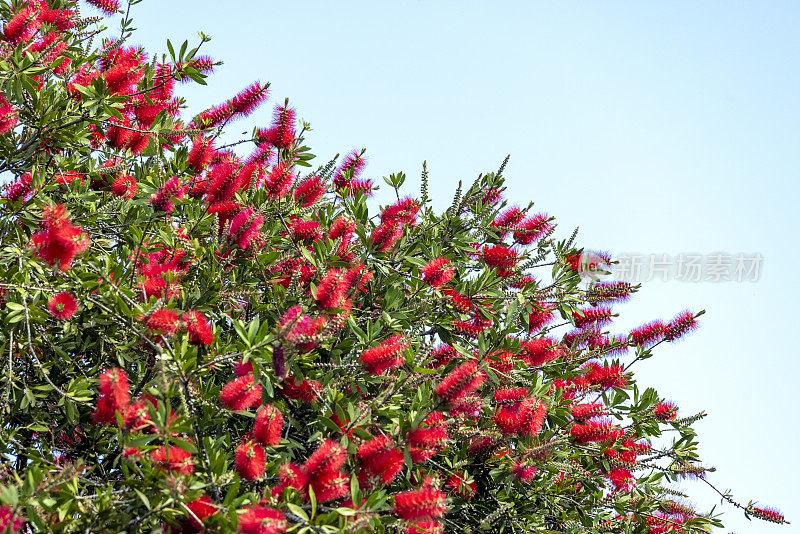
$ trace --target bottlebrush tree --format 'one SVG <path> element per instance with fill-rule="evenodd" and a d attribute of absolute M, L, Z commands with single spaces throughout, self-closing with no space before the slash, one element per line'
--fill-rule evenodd
<path fill-rule="evenodd" d="M 253 114 L 268 98 L 268 85 L 256 82 L 192 118 L 177 93 L 180 82 L 202 82 L 218 63 L 186 44 L 157 54 L 134 46 L 129 8 L 116 0 L 93 0 L 88 18 L 73 0 L 0 1 L 3 29 L 0 49 L 0 167 L 5 185 L 0 203 L 0 262 L 2 366 L 0 449 L 0 530 L 7 532 L 399 532 L 410 534 L 453 532 L 709 532 L 720 518 L 694 509 L 673 483 L 689 476 L 708 483 L 691 424 L 705 414 L 682 414 L 676 404 L 634 381 L 632 365 L 650 357 L 658 345 L 678 340 L 697 326 L 698 313 L 680 312 L 671 320 L 649 322 L 631 332 L 613 330 L 618 306 L 639 288 L 595 279 L 614 259 L 557 238 L 554 218 L 503 201 L 503 166 L 458 189 L 450 207 L 440 214 L 432 208 L 424 170 L 420 195 L 402 196 L 403 173 L 384 178 L 397 201 L 374 210 L 363 150 L 314 168 L 304 140 L 308 127 L 285 101 L 247 139 L 231 140 L 224 133 L 235 120 Z M 720 495 L 752 517 L 785 524 L 779 511 Z M 113 14 L 126 7 L 120 32 L 104 31 L 102 13 Z"/>

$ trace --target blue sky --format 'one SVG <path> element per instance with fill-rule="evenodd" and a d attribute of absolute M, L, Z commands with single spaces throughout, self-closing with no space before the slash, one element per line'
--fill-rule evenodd
<path fill-rule="evenodd" d="M 224 100 L 255 79 L 271 82 L 272 104 L 288 96 L 302 118 L 313 124 L 307 140 L 321 160 L 359 146 L 368 148 L 370 176 L 377 178 L 402 169 L 409 175 L 409 193 L 416 193 L 422 160 L 428 160 L 432 195 L 440 207 L 448 205 L 457 182 L 496 168 L 507 153 L 513 155 L 506 172 L 509 196 L 558 217 L 562 237 L 578 225 L 580 244 L 614 253 L 665 254 L 759 253 L 764 257 L 758 282 L 650 282 L 621 312 L 620 326 L 629 328 L 656 317 L 668 319 L 684 308 L 708 310 L 701 329 L 685 341 L 665 347 L 637 369 L 638 379 L 676 402 L 686 416 L 705 409 L 710 416 L 697 425 L 706 463 L 719 469 L 709 477 L 721 489 L 732 488 L 737 498 L 778 506 L 795 524 L 782 529 L 762 522 L 748 522 L 732 507 L 724 507 L 728 533 L 792 532 L 800 520 L 796 486 L 800 470 L 791 453 L 800 437 L 792 391 L 800 369 L 794 336 L 799 326 L 794 294 L 800 254 L 796 245 L 800 106 L 800 74 L 798 68 L 800 6 L 795 2 L 479 2 L 465 1 L 347 2 L 145 1 L 134 9 L 138 41 L 152 51 L 196 37 L 198 29 L 214 36 L 203 51 L 226 62 L 205 88 L 182 88 L 195 112 Z M 692 490 L 702 507 L 719 501 L 698 486 Z M 260 124 L 268 123 L 271 105 L 260 114 Z"/>

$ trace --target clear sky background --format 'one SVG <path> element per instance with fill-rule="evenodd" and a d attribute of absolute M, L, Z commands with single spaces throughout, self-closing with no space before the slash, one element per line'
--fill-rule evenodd
<path fill-rule="evenodd" d="M 314 129 L 307 139 L 321 161 L 355 147 L 368 148 L 370 178 L 401 170 L 409 174 L 409 194 L 417 194 L 422 160 L 428 160 L 432 195 L 439 207 L 449 206 L 457 182 L 497 168 L 506 153 L 513 155 L 506 172 L 509 197 L 558 217 L 562 238 L 579 226 L 579 244 L 616 253 L 663 254 L 760 253 L 764 258 L 758 282 L 651 282 L 621 310 L 621 327 L 632 327 L 657 317 L 668 319 L 684 308 L 707 310 L 700 330 L 683 342 L 661 348 L 637 369 L 638 380 L 676 402 L 685 417 L 705 409 L 710 415 L 699 424 L 702 458 L 719 470 L 708 477 L 721 489 L 731 488 L 739 500 L 778 506 L 795 524 L 783 527 L 746 519 L 730 506 L 724 507 L 728 532 L 749 533 L 795 532 L 800 522 L 796 382 L 799 372 L 797 342 L 798 209 L 800 95 L 800 4 L 794 1 L 617 2 L 429 1 L 382 2 L 146 0 L 133 11 L 139 30 L 136 41 L 152 50 L 164 50 L 167 37 L 177 44 L 201 30 L 213 36 L 203 51 L 225 62 L 206 88 L 182 88 L 193 113 L 224 100 L 255 79 L 271 82 L 272 101 L 257 117 L 259 125 L 268 124 L 272 106 L 287 97 Z M 702 486 L 691 487 L 697 504 L 704 508 L 720 501 Z"/>

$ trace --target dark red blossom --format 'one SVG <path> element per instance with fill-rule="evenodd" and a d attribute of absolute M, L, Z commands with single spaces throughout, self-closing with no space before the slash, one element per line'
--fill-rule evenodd
<path fill-rule="evenodd" d="M 433 488 L 427 487 L 423 487 L 419 489 L 400 493 L 395 496 L 395 505 L 394 510 L 397 515 L 403 519 L 408 520 L 413 520 L 437 518 L 443 516 L 448 508 L 446 501 L 446 495 L 442 492 Z"/>
<path fill-rule="evenodd" d="M 441 287 L 450 281 L 454 275 L 454 269 L 446 258 L 442 257 L 438 257 L 421 269 L 421 273 L 423 277 L 424 282 L 435 288 Z"/>
<path fill-rule="evenodd" d="M 52 297 L 48 302 L 48 311 L 54 318 L 62 321 L 67 320 L 74 316 L 78 306 L 78 302 L 72 294 L 68 292 L 60 292 Z"/>
<path fill-rule="evenodd" d="M 578 312 L 573 313 L 573 320 L 577 328 L 585 329 L 591 327 L 599 327 L 608 324 L 612 321 L 612 310 L 607 307 L 599 307 L 595 308 L 582 309 L 578 314 Z"/>
<path fill-rule="evenodd" d="M 520 351 L 517 356 L 527 364 L 534 367 L 538 367 L 559 359 L 565 355 L 562 346 L 558 345 L 555 340 L 545 337 L 522 341 Z"/>
<path fill-rule="evenodd" d="M 114 181 L 112 184 L 111 189 L 114 194 L 129 200 L 134 198 L 138 189 L 138 185 L 134 177 L 125 173 L 121 173 Z"/>
<path fill-rule="evenodd" d="M 260 505 L 256 505 L 248 509 L 239 516 L 239 525 L 237 531 L 241 534 L 282 534 L 286 532 L 288 525 L 283 512 Z"/>
<path fill-rule="evenodd" d="M 272 168 L 265 178 L 264 187 L 272 199 L 277 199 L 285 197 L 288 193 L 294 180 L 294 176 L 291 167 L 285 162 L 281 162 Z"/>
<path fill-rule="evenodd" d="M 653 409 L 653 413 L 656 419 L 667 422 L 675 419 L 677 415 L 678 408 L 675 404 L 669 401 L 662 401 L 657 403 Z"/>
<path fill-rule="evenodd" d="M 43 219 L 40 223 L 40 231 L 31 237 L 31 245 L 36 251 L 36 255 L 51 266 L 57 266 L 62 271 L 69 270 L 76 255 L 86 250 L 89 245 L 89 238 L 83 233 L 82 229 L 71 224 L 63 204 L 51 207 L 44 207 L 43 212 Z"/>
<path fill-rule="evenodd" d="M 19 118 L 16 110 L 6 99 L 4 95 L 0 94 L 0 135 L 1 135 L 13 129 L 17 125 Z"/>
<path fill-rule="evenodd" d="M 171 337 L 177 333 L 179 326 L 179 316 L 175 311 L 168 309 L 160 309 L 142 318 L 147 328 L 155 333 Z"/>
<path fill-rule="evenodd" d="M 296 187 L 294 194 L 295 200 L 300 208 L 305 208 L 313 205 L 322 197 L 326 190 L 323 182 L 316 176 L 312 175 L 299 183 Z"/>
<path fill-rule="evenodd" d="M 280 444 L 283 424 L 283 417 L 280 411 L 273 405 L 268 404 L 261 407 L 257 412 L 253 430 L 253 436 L 261 443 L 266 446 L 275 447 Z"/>
<path fill-rule="evenodd" d="M 644 347 L 648 347 L 653 345 L 660 341 L 664 338 L 665 330 L 665 326 L 661 321 L 657 320 L 638 327 L 632 330 L 629 335 L 632 343 Z"/>
<path fill-rule="evenodd" d="M 225 385 L 220 392 L 220 399 L 223 405 L 227 408 L 234 411 L 248 410 L 260 404 L 262 395 L 262 386 L 255 383 L 253 374 L 248 374 L 239 377 Z"/>
<path fill-rule="evenodd" d="M 573 438 L 579 443 L 596 442 L 604 442 L 616 439 L 622 436 L 623 432 L 620 428 L 614 425 L 608 420 L 599 419 L 601 420 L 591 420 L 583 424 L 576 424 L 570 428 L 570 432 Z"/>
<path fill-rule="evenodd" d="M 209 345 L 213 344 L 214 338 L 212 327 L 202 313 L 194 311 L 182 313 L 181 319 L 185 324 L 190 343 L 197 345 Z"/>
<path fill-rule="evenodd" d="M 304 402 L 311 403 L 318 401 L 318 394 L 322 387 L 321 383 L 313 380 L 305 379 L 299 383 L 292 377 L 290 376 L 285 378 L 282 385 L 282 391 L 284 396 L 291 399 L 300 400 Z"/>
<path fill-rule="evenodd" d="M 554 225 L 550 223 L 550 217 L 545 214 L 541 213 L 525 219 L 518 224 L 514 229 L 513 238 L 515 243 L 523 245 L 529 245 L 537 241 L 543 237 L 550 234 L 554 230 Z"/>
<path fill-rule="evenodd" d="M 692 312 L 687 310 L 680 313 L 668 323 L 664 326 L 664 339 L 667 341 L 674 341 L 681 338 L 688 333 L 694 330 L 698 327 L 696 316 Z"/>
<path fill-rule="evenodd" d="M 777 510 L 773 508 L 752 506 L 746 509 L 748 514 L 763 520 L 779 524 L 786 523 L 785 516 Z"/>
<path fill-rule="evenodd" d="M 373 479 L 387 485 L 397 476 L 404 466 L 404 454 L 396 447 L 392 445 L 392 440 L 387 436 L 379 436 L 368 441 L 358 447 L 357 454 L 362 469 L 359 473 L 359 479 L 365 488 L 371 486 Z"/>
<path fill-rule="evenodd" d="M 404 359 L 402 354 L 405 349 L 409 347 L 408 341 L 404 339 L 402 335 L 394 335 L 377 346 L 364 351 L 361 356 L 362 361 L 371 375 L 379 375 L 390 369 L 395 369 L 403 365 Z"/>
<path fill-rule="evenodd" d="M 344 449 L 338 444 L 331 440 L 325 440 L 307 460 L 303 466 L 309 478 L 313 479 L 325 472 L 331 472 L 338 471 L 344 464 L 346 460 L 346 454 Z"/>
<path fill-rule="evenodd" d="M 192 147 L 188 155 L 187 166 L 196 172 L 202 171 L 204 167 L 210 163 L 215 153 L 214 144 L 214 139 L 202 136 L 196 136 L 192 142 Z"/>
<path fill-rule="evenodd" d="M 39 16 L 37 2 L 27 2 L 25 6 L 11 18 L 6 24 L 3 33 L 3 40 L 12 44 L 16 44 L 28 40 L 35 35 L 41 26 L 42 22 Z"/>
<path fill-rule="evenodd" d="M 187 451 L 178 447 L 162 446 L 151 452 L 151 460 L 155 463 L 160 464 L 163 468 L 176 473 L 184 475 L 190 475 L 193 471 L 194 466 L 192 461 L 191 454 Z"/>
<path fill-rule="evenodd" d="M 286 106 L 276 106 L 271 127 L 266 130 L 258 130 L 257 135 L 260 140 L 268 142 L 277 148 L 285 149 L 289 147 L 294 140 L 295 134 L 295 110 Z"/>
<path fill-rule="evenodd" d="M 238 473 L 241 477 L 247 480 L 257 480 L 263 476 L 265 469 L 265 452 L 263 447 L 258 443 L 252 440 L 243 442 L 237 447 L 235 455 L 235 466 Z"/>
<path fill-rule="evenodd" d="M 94 421 L 101 424 L 117 424 L 116 414 L 120 414 L 123 418 L 128 408 L 130 399 L 128 378 L 126 372 L 119 368 L 113 368 L 105 371 L 99 376 L 99 392 L 96 410 L 93 414 Z"/>
<path fill-rule="evenodd" d="M 514 250 L 502 245 L 496 245 L 492 246 L 485 246 L 482 251 L 483 260 L 489 268 L 502 269 L 511 269 L 517 264 L 518 258 L 517 254 Z"/>
<path fill-rule="evenodd" d="M 459 402 L 463 400 L 481 387 L 485 380 L 485 376 L 484 372 L 480 370 L 477 364 L 474 360 L 470 360 L 453 369 L 434 389 L 434 393 L 452 407 L 457 406 Z"/>
<path fill-rule="evenodd" d="M 120 10 L 120 5 L 119 0 L 87 0 L 87 4 L 88 3 L 100 9 L 104 13 L 108 15 L 113 15 Z"/>

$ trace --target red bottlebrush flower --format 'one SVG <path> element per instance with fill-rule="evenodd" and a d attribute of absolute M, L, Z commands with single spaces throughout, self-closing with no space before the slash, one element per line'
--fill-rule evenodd
<path fill-rule="evenodd" d="M 372 479 L 378 479 L 384 484 L 389 484 L 404 467 L 404 455 L 397 447 L 393 447 L 391 440 L 388 436 L 379 436 L 368 441 L 358 447 L 357 454 L 364 474 L 359 473 L 359 480 L 366 482 L 365 487 L 369 487 Z"/>
<path fill-rule="evenodd" d="M 228 234 L 231 240 L 241 249 L 246 249 L 260 234 L 260 230 L 263 224 L 264 218 L 251 207 L 247 206 L 240 210 L 238 214 L 232 219 L 228 230 Z"/>
<path fill-rule="evenodd" d="M 59 205 L 52 207 L 43 208 L 43 219 L 40 223 L 40 231 L 31 237 L 31 246 L 36 249 L 36 255 L 51 266 L 58 266 L 61 271 L 69 270 L 76 255 L 86 250 L 89 244 L 89 238 L 83 233 L 82 229 L 71 224 L 63 205 Z"/>
<path fill-rule="evenodd" d="M 238 159 L 233 155 L 226 155 L 223 160 L 215 164 L 210 170 L 208 174 L 208 184 L 206 190 L 207 201 L 220 203 L 228 201 L 234 198 L 235 194 L 240 191 L 243 185 L 243 177 L 240 172 Z"/>
<path fill-rule="evenodd" d="M 263 476 L 265 469 L 265 452 L 263 447 L 255 441 L 247 441 L 242 443 L 237 447 L 235 457 L 235 464 L 238 474 L 243 478 L 247 480 L 257 480 Z"/>
<path fill-rule="evenodd" d="M 296 219 L 290 223 L 290 229 L 295 240 L 310 243 L 317 240 L 321 235 L 318 222 L 313 220 Z"/>
<path fill-rule="evenodd" d="M 440 257 L 435 259 L 421 269 L 421 273 L 423 276 L 423 281 L 432 287 L 437 288 L 442 286 L 449 282 L 454 277 L 454 269 L 446 258 Z"/>
<path fill-rule="evenodd" d="M 581 404 L 573 405 L 571 409 L 571 414 L 576 421 L 584 421 L 595 417 L 607 415 L 606 407 L 601 403 L 588 403 L 586 404 Z"/>
<path fill-rule="evenodd" d="M 258 441 L 266 446 L 275 447 L 280 444 L 283 424 L 283 417 L 279 410 L 272 405 L 267 404 L 261 407 L 257 412 L 253 431 L 253 435 Z"/>
<path fill-rule="evenodd" d="M 87 3 L 91 4 L 100 10 L 104 13 L 108 15 L 113 15 L 117 13 L 120 9 L 120 5 L 119 0 L 87 0 Z"/>
<path fill-rule="evenodd" d="M 513 236 L 514 242 L 523 245 L 529 245 L 539 240 L 543 237 L 550 234 L 553 230 L 555 226 L 549 222 L 550 219 L 548 215 L 541 213 L 525 219 L 515 227 Z"/>
<path fill-rule="evenodd" d="M 42 22 L 39 17 L 37 2 L 30 2 L 24 7 L 6 23 L 3 33 L 3 40 L 12 44 L 16 44 L 28 40 L 35 35 L 41 26 Z"/>
<path fill-rule="evenodd" d="M 510 229 L 514 227 L 523 220 L 525 214 L 520 208 L 513 206 L 506 209 L 496 217 L 490 226 L 499 231 L 499 239 L 504 239 Z"/>
<path fill-rule="evenodd" d="M 404 228 L 404 224 L 389 223 L 385 224 L 381 222 L 373 231 L 370 237 L 373 246 L 381 252 L 387 252 L 392 249 L 397 242 L 402 238 Z"/>
<path fill-rule="evenodd" d="M 606 302 L 623 302 L 628 300 L 632 292 L 633 288 L 630 283 L 619 281 L 617 282 L 600 282 L 595 284 L 588 288 L 586 294 L 587 300 L 594 304 Z"/>
<path fill-rule="evenodd" d="M 457 291 L 451 288 L 446 288 L 441 291 L 449 300 L 453 307 L 458 311 L 462 313 L 469 313 L 476 308 L 469 297 L 463 295 Z"/>
<path fill-rule="evenodd" d="M 201 312 L 192 311 L 183 313 L 180 319 L 186 323 L 186 328 L 189 338 L 190 343 L 197 345 L 211 345 L 214 341 L 213 329 Z"/>
<path fill-rule="evenodd" d="M 282 534 L 286 532 L 288 525 L 283 512 L 262 506 L 258 505 L 249 509 L 239 516 L 239 521 L 238 532 L 241 534 Z"/>
<path fill-rule="evenodd" d="M 296 201 L 300 208 L 305 208 L 313 205 L 322 197 L 326 190 L 325 185 L 317 176 L 312 175 L 301 182 L 297 185 L 294 194 L 295 201 Z"/>
<path fill-rule="evenodd" d="M 315 478 L 311 479 L 309 484 L 315 495 L 317 502 L 327 502 L 341 498 L 349 494 L 350 477 L 344 473 L 337 471 L 327 471 L 322 473 Z"/>
<path fill-rule="evenodd" d="M 248 374 L 243 376 L 239 377 L 225 385 L 220 392 L 220 399 L 223 405 L 227 408 L 234 411 L 248 410 L 257 406 L 261 403 L 262 391 L 262 385 L 254 383 L 254 375 Z"/>
<path fill-rule="evenodd" d="M 404 339 L 402 335 L 394 335 L 375 347 L 369 349 L 362 353 L 361 360 L 364 364 L 371 375 L 379 375 L 389 369 L 393 369 L 401 367 L 404 362 L 402 352 L 410 346 L 407 340 Z"/>
<path fill-rule="evenodd" d="M 344 464 L 346 460 L 346 454 L 344 449 L 338 444 L 330 440 L 325 440 L 313 454 L 305 462 L 304 467 L 309 479 L 312 481 L 324 473 L 329 473 L 338 471 Z"/>
<path fill-rule="evenodd" d="M 650 347 L 663 339 L 665 332 L 665 325 L 660 321 L 656 320 L 636 328 L 631 331 L 629 335 L 632 343 L 642 347 Z"/>
<path fill-rule="evenodd" d="M 271 492 L 272 495 L 277 497 L 282 493 L 284 489 L 291 487 L 296 489 L 305 497 L 309 480 L 304 468 L 293 463 L 289 463 L 281 466 L 279 470 L 279 478 L 280 482 Z"/>
<path fill-rule="evenodd" d="M 261 165 L 269 163 L 271 161 L 273 153 L 273 148 L 267 143 L 260 143 L 247 159 L 247 164 L 256 165 L 256 164 Z"/>
<path fill-rule="evenodd" d="M 604 442 L 619 438 L 623 433 L 622 429 L 613 425 L 610 421 L 602 420 L 593 420 L 583 424 L 577 424 L 571 427 L 570 432 L 573 438 L 579 443 L 598 442 Z"/>
<path fill-rule="evenodd" d="M 385 207 L 381 213 L 381 224 L 396 223 L 410 224 L 413 225 L 416 221 L 416 217 L 420 209 L 420 205 L 418 201 L 409 197 L 405 197 L 395 203 Z"/>
<path fill-rule="evenodd" d="M 240 361 L 234 365 L 234 373 L 237 377 L 241 377 L 253 373 L 252 359 L 246 362 Z"/>
<path fill-rule="evenodd" d="M 16 515 L 14 509 L 7 505 L 0 505 L 0 532 L 12 534 L 19 532 L 22 528 L 24 523 L 22 519 L 19 515 Z"/>
<path fill-rule="evenodd" d="M 409 432 L 407 439 L 409 453 L 413 461 L 417 463 L 426 461 L 436 455 L 439 451 L 445 447 L 448 437 L 444 420 L 442 414 L 438 412 L 433 412 L 419 427 Z"/>
<path fill-rule="evenodd" d="M 177 177 L 170 177 L 165 183 L 157 192 L 152 195 L 149 201 L 154 210 L 170 213 L 174 210 L 174 206 L 171 200 L 178 200 L 182 198 L 187 191 L 188 187 L 182 185 L 180 181 Z"/>
<path fill-rule="evenodd" d="M 187 166 L 196 172 L 202 171 L 205 166 L 210 163 L 216 152 L 214 146 L 214 140 L 203 136 L 198 136 L 193 139 L 192 149 L 189 152 L 187 160 Z"/>
<path fill-rule="evenodd" d="M 484 206 L 491 205 L 497 203 L 503 198 L 501 189 L 485 189 L 483 192 L 483 196 L 481 202 Z"/>
<path fill-rule="evenodd" d="M 518 357 L 527 364 L 534 367 L 541 366 L 565 356 L 562 347 L 556 343 L 553 339 L 545 337 L 545 338 L 530 339 L 521 343 L 521 348 Z"/>
<path fill-rule="evenodd" d="M 266 141 L 275 147 L 283 149 L 288 148 L 294 140 L 295 136 L 295 117 L 296 113 L 294 109 L 283 106 L 276 106 L 271 127 L 267 130 L 261 130 L 256 134 L 260 140 Z"/>
<path fill-rule="evenodd" d="M 276 199 L 282 198 L 287 195 L 291 187 L 294 177 L 290 166 L 285 162 L 281 162 L 273 167 L 267 175 L 265 179 L 264 186 L 271 198 Z"/>
<path fill-rule="evenodd" d="M 1 135 L 13 129 L 18 123 L 19 118 L 16 110 L 6 99 L 1 93 L 0 96 L 0 135 Z"/>
<path fill-rule="evenodd" d="M 74 316 L 78 306 L 77 300 L 75 298 L 70 292 L 60 292 L 52 297 L 48 302 L 48 310 L 55 319 L 63 321 L 69 319 Z"/>
<path fill-rule="evenodd" d="M 127 374 L 121 368 L 112 368 L 103 372 L 99 378 L 99 391 L 97 407 L 93 415 L 95 422 L 102 424 L 116 424 L 116 414 L 118 413 L 124 417 L 129 405 L 129 386 Z"/>
<path fill-rule="evenodd" d="M 335 219 L 331 225 L 328 234 L 331 240 L 335 240 L 341 237 L 344 240 L 349 239 L 353 234 L 355 230 L 355 222 L 349 219 L 345 215 L 341 215 Z"/>
<path fill-rule="evenodd" d="M 612 310 L 607 307 L 599 307 L 595 308 L 592 308 L 580 310 L 581 313 L 573 313 L 573 319 L 577 328 L 584 329 L 591 327 L 599 327 L 608 324 L 612 321 Z"/>
<path fill-rule="evenodd" d="M 600 385 L 603 389 L 624 387 L 627 383 L 627 379 L 624 374 L 624 370 L 623 366 L 619 365 L 601 366 L 595 363 L 591 363 L 586 366 L 591 370 L 583 376 L 593 385 Z"/>
<path fill-rule="evenodd" d="M 102 58 L 101 63 L 104 68 L 103 77 L 110 93 L 121 94 L 129 92 L 141 81 L 144 76 L 144 65 L 145 55 L 142 50 L 138 50 L 133 48 L 118 48 Z M 130 126 L 130 122 L 126 120 L 125 126 Z"/>
<path fill-rule="evenodd" d="M 471 321 L 467 321 L 461 320 L 453 321 L 452 325 L 455 332 L 461 335 L 472 338 L 476 338 L 492 324 L 484 320 L 479 316 L 475 315 Z"/>
<path fill-rule="evenodd" d="M 657 404 L 653 409 L 653 411 L 655 418 L 661 421 L 665 422 L 674 420 L 676 417 L 678 408 L 674 403 L 667 401 L 662 401 Z"/>
<path fill-rule="evenodd" d="M 366 160 L 363 156 L 363 152 L 353 150 L 345 157 L 334 176 L 333 181 L 334 185 L 337 189 L 341 189 L 345 187 L 351 182 L 359 177 L 366 165 Z"/>
<path fill-rule="evenodd" d="M 74 26 L 73 20 L 75 16 L 74 11 L 62 8 L 55 9 L 51 9 L 43 3 L 40 3 L 40 12 L 39 19 L 44 23 L 50 24 L 60 31 L 66 31 Z"/>
<path fill-rule="evenodd" d="M 621 468 L 615 468 L 608 475 L 609 480 L 611 481 L 617 491 L 627 491 L 632 488 L 634 480 L 633 475 L 627 469 Z"/>
<path fill-rule="evenodd" d="M 442 367 L 448 364 L 453 359 L 458 356 L 457 352 L 452 346 L 445 344 L 440 344 L 432 350 L 430 356 L 433 361 L 433 367 L 436 368 Z"/>
<path fill-rule="evenodd" d="M 534 302 L 534 311 L 529 315 L 528 322 L 528 327 L 529 333 L 534 333 L 540 330 L 549 324 L 554 320 L 553 306 L 540 302 Z"/>
<path fill-rule="evenodd" d="M 317 402 L 318 398 L 318 393 L 322 388 L 322 383 L 313 380 L 305 379 L 300 384 L 296 383 L 293 377 L 287 377 L 282 384 L 282 389 L 283 395 L 289 398 L 309 403 Z"/>
<path fill-rule="evenodd" d="M 160 309 L 144 317 L 143 319 L 147 328 L 156 333 L 170 337 L 175 335 L 179 326 L 179 316 L 173 310 L 167 309 Z"/>
<path fill-rule="evenodd" d="M 10 201 L 27 201 L 33 191 L 32 186 L 32 177 L 30 173 L 26 173 L 13 182 L 6 185 L 3 189 L 2 197 Z"/>
<path fill-rule="evenodd" d="M 268 87 L 259 82 L 255 82 L 244 89 L 229 101 L 229 105 L 235 114 L 243 116 L 248 116 L 268 98 Z"/>
<path fill-rule="evenodd" d="M 331 269 L 324 275 L 316 289 L 314 296 L 320 307 L 326 309 L 342 307 L 348 287 L 346 281 L 347 271 L 339 269 Z"/>
<path fill-rule="evenodd" d="M 423 521 L 417 521 L 411 524 L 406 527 L 405 534 L 444 534 L 444 526 L 437 521 L 429 520 L 425 520 Z"/>
<path fill-rule="evenodd" d="M 503 269 L 507 270 L 512 268 L 518 263 L 518 258 L 515 251 L 503 245 L 496 245 L 492 246 L 484 246 L 482 253 L 483 260 L 489 268 Z"/>
<path fill-rule="evenodd" d="M 138 189 L 138 185 L 134 177 L 126 174 L 122 174 L 115 179 L 111 187 L 112 191 L 115 195 L 129 200 L 134 198 Z"/>
<path fill-rule="evenodd" d="M 468 482 L 464 477 L 457 475 L 451 475 L 445 483 L 444 486 L 447 490 L 454 494 L 459 496 L 464 499 L 469 500 L 476 494 L 476 484 L 474 481 Z"/>
<path fill-rule="evenodd" d="M 682 312 L 664 326 L 664 339 L 669 342 L 679 339 L 686 334 L 696 329 L 698 325 L 695 315 L 690 311 L 687 310 Z"/>
<path fill-rule="evenodd" d="M 530 483 L 538 472 L 538 469 L 534 466 L 527 465 L 515 463 L 513 467 L 512 466 L 512 471 L 517 479 L 521 482 L 525 484 Z"/>
<path fill-rule="evenodd" d="M 450 406 L 456 406 L 458 402 L 471 394 L 481 387 L 485 380 L 485 374 L 478 367 L 476 361 L 470 360 L 453 369 L 434 389 L 434 393 Z"/>
<path fill-rule="evenodd" d="M 218 509 L 208 495 L 204 495 L 186 504 L 186 507 L 192 512 L 188 519 L 182 522 L 183 532 L 202 532 L 204 528 L 203 522 L 211 516 L 217 513 Z"/>
<path fill-rule="evenodd" d="M 177 447 L 168 447 L 162 446 L 151 452 L 151 460 L 155 463 L 160 464 L 163 468 L 176 473 L 184 475 L 190 475 L 193 471 L 193 462 L 189 452 Z"/>
<path fill-rule="evenodd" d="M 749 514 L 763 520 L 779 524 L 786 523 L 785 516 L 775 509 L 767 507 L 759 507 L 751 506 L 745 511 Z"/>
<path fill-rule="evenodd" d="M 408 520 L 414 520 L 435 518 L 442 517 L 448 509 L 446 501 L 446 495 L 441 491 L 428 487 L 424 487 L 420 489 L 400 493 L 395 496 L 395 505 L 394 510 L 397 515 L 403 519 Z"/>

